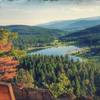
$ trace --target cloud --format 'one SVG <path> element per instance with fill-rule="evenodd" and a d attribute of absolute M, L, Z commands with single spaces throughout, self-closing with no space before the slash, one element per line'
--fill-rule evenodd
<path fill-rule="evenodd" d="M 24 4 L 27 3 L 37 4 L 46 3 L 54 3 L 52 4 L 56 3 L 60 3 L 68 5 L 69 4 L 98 4 L 99 3 L 100 5 L 100 0 L 0 0 L 0 3 L 6 3 L 4 4 L 9 3 L 21 4 L 24 3 Z"/>
<path fill-rule="evenodd" d="M 66 20 L 79 18 L 95 16 L 100 16 L 100 0 L 58 0 L 52 1 L 48 0 L 42 1 L 44 0 L 0 0 L 0 24 L 29 24 L 33 25 L 42 23 L 55 20 Z"/>

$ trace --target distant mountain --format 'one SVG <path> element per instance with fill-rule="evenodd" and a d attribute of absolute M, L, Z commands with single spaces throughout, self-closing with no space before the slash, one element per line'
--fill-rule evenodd
<path fill-rule="evenodd" d="M 100 16 L 96 17 L 83 18 L 74 20 L 70 20 L 58 21 L 48 23 L 39 25 L 40 26 L 46 28 L 52 29 L 56 29 L 65 30 L 71 32 L 85 29 L 90 27 L 95 26 L 100 24 Z"/>
<path fill-rule="evenodd" d="M 76 37 L 77 38 L 90 35 L 94 36 L 95 35 L 99 35 L 100 33 L 100 25 L 98 25 L 96 26 L 82 30 L 78 31 L 79 32 L 74 32 L 68 35 L 62 36 L 65 37 L 69 37 L 67 38 L 71 37 L 72 38 Z"/>
<path fill-rule="evenodd" d="M 35 26 L 21 25 L 9 25 L 7 26 L 0 26 L 0 28 L 4 28 L 7 29 L 12 32 L 17 32 L 21 35 L 47 35 L 47 34 L 52 36 L 56 36 L 56 37 L 64 34 L 65 32 L 61 30 L 55 29 L 51 29 L 43 28 Z M 64 32 L 64 33 L 63 34 L 63 32 Z"/>
<path fill-rule="evenodd" d="M 78 31 L 79 32 L 74 32 L 70 34 L 60 37 L 61 40 L 73 40 L 81 42 L 80 43 L 84 42 L 88 44 L 89 43 L 91 42 L 93 44 L 100 44 L 100 25 L 98 25 L 96 26 L 82 30 Z"/>

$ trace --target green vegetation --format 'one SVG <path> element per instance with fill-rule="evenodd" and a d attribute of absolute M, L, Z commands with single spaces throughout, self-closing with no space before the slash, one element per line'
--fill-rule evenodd
<path fill-rule="evenodd" d="M 26 88 L 33 88 L 34 86 L 34 81 L 32 76 L 30 72 L 26 70 L 22 69 L 19 69 L 18 73 L 17 71 L 17 78 L 16 76 L 17 84 L 21 83 L 19 84 L 24 84 L 22 85 Z"/>
<path fill-rule="evenodd" d="M 100 25 L 96 26 L 89 28 L 76 32 L 70 34 L 62 37 L 59 39 L 63 40 L 72 41 L 77 41 L 77 45 L 86 46 L 92 47 L 93 46 L 98 47 L 99 46 L 100 48 L 99 44 L 100 46 Z"/>
<path fill-rule="evenodd" d="M 50 84 L 51 85 L 47 86 L 51 92 L 52 92 L 55 97 L 56 97 L 64 93 L 69 93 L 67 94 L 73 93 L 73 88 L 71 87 L 71 83 L 67 76 L 66 77 L 65 73 L 60 73 L 62 74 L 58 75 L 58 82 Z"/>
<path fill-rule="evenodd" d="M 100 34 L 100 29 L 99 31 L 100 26 L 98 26 L 70 34 L 66 36 L 59 38 L 58 37 L 62 36 L 63 32 L 59 30 L 53 30 L 42 28 L 37 27 L 19 26 L 10 26 L 7 28 L 13 32 L 18 32 L 19 36 L 16 34 L 13 35 L 8 37 L 6 34 L 6 30 L 5 29 L 5 34 L 2 40 L 2 34 L 0 34 L 0 41 L 1 39 L 5 44 L 7 40 L 8 41 L 5 37 L 9 38 L 11 41 L 11 37 L 18 38 L 14 40 L 13 41 L 15 47 L 13 47 L 11 53 L 15 58 L 19 60 L 20 63 L 18 68 L 17 75 L 13 83 L 17 83 L 17 84 L 21 83 L 24 87 L 29 88 L 42 88 L 49 89 L 55 97 L 57 97 L 63 93 L 74 94 L 79 97 L 82 96 L 94 96 L 96 99 L 98 95 L 100 99 L 100 62 Z M 36 50 L 46 48 L 54 46 L 59 46 L 67 44 L 65 45 L 73 44 L 78 45 L 82 47 L 83 49 L 79 52 L 74 55 L 76 55 L 82 57 L 87 58 L 87 60 L 82 62 L 77 62 L 69 61 L 68 56 L 52 56 L 34 55 L 28 56 L 26 50 L 31 50 L 29 51 Z M 2 54 L 4 53 L 0 52 L 0 56 L 4 55 Z M 8 34 L 12 35 L 10 32 Z M 95 35 L 92 34 L 96 33 L 95 34 Z"/>
<path fill-rule="evenodd" d="M 95 95 L 95 93 L 100 87 L 98 86 L 99 82 L 99 80 L 97 80 L 98 76 L 100 73 L 99 65 L 97 65 L 91 62 L 77 62 L 69 61 L 67 56 L 65 57 L 60 56 L 53 57 L 55 56 L 49 56 L 35 55 L 33 56 L 27 56 L 21 59 L 20 60 L 20 68 L 22 68 L 28 71 L 32 76 L 34 81 L 33 86 L 40 88 L 47 88 L 52 92 L 55 97 L 58 96 L 63 93 L 73 93 L 77 96 L 84 96 L 91 95 L 89 96 Z"/>
<path fill-rule="evenodd" d="M 67 41 L 68 42 L 72 42 L 73 40 L 73 44 L 76 45 L 77 45 L 83 48 L 84 49 L 83 52 L 79 53 L 81 54 L 75 54 L 78 56 L 86 58 L 92 61 L 95 61 L 97 64 L 99 62 L 100 56 L 100 25 L 98 25 L 96 26 L 79 31 L 75 32 L 74 32 L 68 35 L 66 35 L 62 37 L 60 37 L 61 40 L 65 42 Z"/>
<path fill-rule="evenodd" d="M 13 25 L 11 26 L 6 26 L 2 27 L 1 25 L 1 28 L 5 28 L 12 32 L 18 32 L 18 36 L 17 40 L 14 40 L 13 42 L 16 48 L 23 49 L 23 50 L 34 47 L 48 46 L 52 44 L 51 43 L 55 40 L 58 40 L 58 37 L 62 36 L 67 33 L 64 31 L 63 31 L 56 29 L 49 29 L 33 26 L 19 25 Z"/>

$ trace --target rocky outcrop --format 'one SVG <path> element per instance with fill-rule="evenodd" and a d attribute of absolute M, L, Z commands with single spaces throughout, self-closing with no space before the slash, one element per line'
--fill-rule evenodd
<path fill-rule="evenodd" d="M 75 100 L 76 96 L 72 94 L 71 94 L 64 93 L 60 95 L 57 99 L 58 100 Z"/>
<path fill-rule="evenodd" d="M 19 89 L 18 87 L 14 87 L 14 92 L 16 99 L 17 100 L 55 100 L 53 96 L 49 90 L 45 89 L 28 89 L 22 88 L 24 89 Z"/>
<path fill-rule="evenodd" d="M 93 97 L 91 96 L 82 96 L 75 99 L 76 100 L 93 100 Z"/>

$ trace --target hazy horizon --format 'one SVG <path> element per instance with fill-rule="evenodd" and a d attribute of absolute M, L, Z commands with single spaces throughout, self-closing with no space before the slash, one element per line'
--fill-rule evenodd
<path fill-rule="evenodd" d="M 49 1 L 37 0 L 0 0 L 0 25 L 36 25 L 50 22 L 64 20 L 69 20 L 81 18 L 85 18 L 89 17 L 100 16 L 100 1 L 98 0 L 66 0 L 57 0 L 52 1 L 48 0 Z"/>
<path fill-rule="evenodd" d="M 50 24 L 51 23 L 64 21 L 76 20 L 81 19 L 92 18 L 99 17 L 100 19 L 100 16 L 93 16 L 89 17 L 77 18 L 73 19 L 75 18 L 71 19 L 68 19 L 56 20 L 49 21 L 37 24 L 25 24 L 21 23 L 15 24 L 17 23 L 11 24 L 0 24 L 0 26 L 4 26 L 17 25 L 23 25 L 34 26 L 38 26 L 46 24 Z"/>

